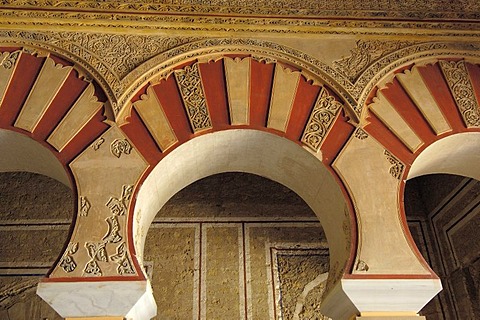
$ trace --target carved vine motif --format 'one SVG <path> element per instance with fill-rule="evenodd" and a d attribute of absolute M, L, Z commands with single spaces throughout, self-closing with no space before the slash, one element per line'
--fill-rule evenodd
<path fill-rule="evenodd" d="M 354 134 L 355 138 L 360 139 L 358 140 L 363 140 L 369 137 L 369 136 L 363 129 L 359 128 L 358 127 Z"/>
<path fill-rule="evenodd" d="M 82 216 L 88 216 L 88 213 L 91 207 L 91 205 L 87 198 L 83 196 L 82 195 L 79 199 L 80 203 L 80 211 L 79 215 Z"/>
<path fill-rule="evenodd" d="M 11 52 L 3 52 L 0 57 L 0 66 L 4 68 L 5 69 L 9 69 L 13 68 L 20 54 L 20 52 L 18 51 L 10 53 Z"/>
<path fill-rule="evenodd" d="M 400 180 L 403 174 L 404 169 L 405 165 L 392 154 L 387 150 L 385 150 L 384 153 L 388 160 L 392 166 L 389 171 L 390 174 L 395 178 Z"/>
<path fill-rule="evenodd" d="M 94 151 L 97 151 L 100 147 L 105 141 L 105 139 L 104 138 L 100 138 L 94 142 L 91 147 L 92 147 Z"/>
<path fill-rule="evenodd" d="M 78 242 L 72 243 L 73 242 L 69 243 L 66 250 L 61 259 L 59 263 L 60 267 L 67 273 L 74 271 L 76 269 L 77 265 L 72 256 L 73 255 L 78 251 L 78 247 L 79 243 Z"/>
<path fill-rule="evenodd" d="M 110 198 L 106 204 L 106 205 L 110 210 L 112 214 L 112 215 L 119 216 L 125 215 L 127 211 L 128 205 L 128 203 L 131 197 L 133 189 L 133 185 L 124 185 L 122 188 L 122 192 L 120 198 L 110 197 Z"/>
<path fill-rule="evenodd" d="M 135 274 L 135 272 L 129 259 L 127 254 L 125 241 L 124 243 L 123 241 L 117 248 L 116 250 L 116 254 L 111 256 L 110 255 L 111 262 L 112 261 L 118 264 L 117 270 L 118 274 L 122 275 L 127 274 Z"/>
<path fill-rule="evenodd" d="M 195 132 L 207 129 L 212 127 L 210 117 L 207 106 L 199 69 L 198 64 L 191 65 L 193 66 L 188 66 L 181 70 L 176 70 L 174 74 L 181 93 L 182 99 L 193 130 Z"/>
<path fill-rule="evenodd" d="M 119 139 L 115 139 L 111 144 L 110 150 L 113 155 L 118 158 L 123 154 L 129 155 L 130 154 L 132 149 L 133 149 L 130 143 L 126 139 L 122 140 Z"/>
<path fill-rule="evenodd" d="M 97 261 L 108 262 L 108 257 L 106 249 L 106 242 L 97 242 L 99 243 L 91 242 L 85 243 L 85 247 L 90 258 L 90 259 L 85 266 L 84 271 L 84 275 L 95 276 L 101 276 L 102 272 L 99 265 Z"/>
<path fill-rule="evenodd" d="M 301 140 L 304 143 L 313 150 L 318 151 L 323 140 L 325 138 L 333 123 L 335 118 L 342 106 L 340 102 L 336 101 L 334 97 L 330 95 L 326 89 L 322 87 L 303 134 Z"/>
<path fill-rule="evenodd" d="M 404 47 L 414 44 L 413 42 L 403 41 L 381 41 L 377 40 L 373 41 L 368 41 L 360 40 L 356 42 L 356 47 L 350 50 L 351 55 L 335 61 L 333 63 L 334 68 L 346 75 L 351 82 L 354 82 L 363 70 L 364 71 L 373 62 L 379 58 Z"/>
<path fill-rule="evenodd" d="M 439 63 L 458 107 L 460 112 L 467 127 L 476 127 L 480 126 L 480 109 L 474 93 L 473 87 L 469 76 L 467 68 L 463 60 L 457 62 L 440 60 Z"/>

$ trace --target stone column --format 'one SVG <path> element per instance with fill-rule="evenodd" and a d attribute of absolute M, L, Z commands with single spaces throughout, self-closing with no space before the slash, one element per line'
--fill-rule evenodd
<path fill-rule="evenodd" d="M 136 255 L 133 246 L 133 240 L 129 238 L 130 204 L 135 186 L 148 165 L 116 126 L 113 126 L 69 164 L 74 176 L 78 198 L 78 211 L 73 232 L 68 246 L 48 276 L 38 285 L 37 292 L 55 311 L 65 318 L 90 317 L 112 317 L 118 319 L 146 320 L 156 315 L 156 306 L 150 284 Z"/>
<path fill-rule="evenodd" d="M 430 268 L 421 255 L 412 239 L 405 221 L 402 203 L 406 165 L 399 160 L 387 149 L 369 135 L 354 135 L 350 139 L 333 164 L 333 168 L 340 174 L 353 200 L 357 219 L 357 246 L 352 266 L 326 295 L 322 308 L 322 313 L 336 320 L 346 320 L 355 317 L 362 319 L 401 319 L 413 317 L 418 320 L 417 314 L 442 288 L 440 280 Z"/>

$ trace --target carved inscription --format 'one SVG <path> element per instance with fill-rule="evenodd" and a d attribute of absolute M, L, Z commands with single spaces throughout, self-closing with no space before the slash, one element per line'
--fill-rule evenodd
<path fill-rule="evenodd" d="M 117 139 L 115 139 L 111 144 L 110 150 L 113 155 L 118 158 L 123 154 L 129 155 L 131 153 L 132 147 L 128 140 L 124 139 L 123 140 Z"/>
<path fill-rule="evenodd" d="M 81 196 L 79 200 L 80 202 L 80 216 L 88 216 L 88 213 L 91 207 L 91 205 L 87 198 L 83 196 Z"/>
<path fill-rule="evenodd" d="M 19 56 L 19 52 L 18 51 L 16 52 L 11 52 L 13 53 L 7 52 L 5 52 L 1 54 L 0 59 L 0 67 L 2 67 L 5 69 L 12 69 L 14 66 Z"/>
<path fill-rule="evenodd" d="M 402 176 L 405 166 L 405 165 L 392 154 L 387 150 L 386 151 L 385 149 L 384 154 L 392 166 L 389 171 L 390 174 L 395 178 L 400 180 Z"/>
<path fill-rule="evenodd" d="M 190 123 L 194 132 L 196 132 L 211 128 L 212 126 L 204 92 L 198 64 L 194 64 L 193 66 L 188 66 L 181 70 L 176 70 L 174 74 L 179 88 Z"/>
<path fill-rule="evenodd" d="M 318 151 L 324 138 L 325 138 L 333 123 L 335 118 L 342 106 L 340 102 L 336 101 L 334 97 L 330 95 L 326 89 L 322 88 L 320 92 L 305 129 L 301 141 L 313 150 Z"/>
<path fill-rule="evenodd" d="M 446 79 L 459 110 L 467 127 L 476 127 L 480 126 L 480 112 L 478 103 L 475 96 L 472 84 L 470 80 L 467 68 L 463 60 L 457 62 L 453 61 L 446 61 L 440 60 L 439 62 L 442 71 Z"/>
<path fill-rule="evenodd" d="M 77 266 L 76 262 L 72 256 L 78 251 L 78 247 L 79 243 L 78 242 L 74 243 L 70 242 L 72 243 L 69 243 L 66 250 L 61 259 L 59 263 L 60 267 L 67 273 L 69 273 L 75 270 Z"/>

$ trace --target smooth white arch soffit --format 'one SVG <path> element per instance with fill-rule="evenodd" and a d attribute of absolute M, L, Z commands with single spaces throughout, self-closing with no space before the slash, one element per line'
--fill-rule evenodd
<path fill-rule="evenodd" d="M 143 257 L 143 249 L 147 231 L 156 214 L 173 195 L 195 181 L 214 174 L 226 172 L 245 172 L 259 175 L 280 183 L 297 193 L 309 205 L 319 218 L 329 243 L 331 263 L 338 261 L 342 267 L 348 259 L 350 253 L 345 249 L 351 246 L 345 242 L 350 240 L 345 234 L 342 226 L 345 220 L 349 223 L 349 217 L 345 216 L 346 202 L 339 186 L 320 160 L 298 145 L 286 139 L 267 132 L 245 129 L 236 129 L 210 133 L 195 138 L 180 146 L 162 160 L 150 173 L 139 190 L 134 211 L 134 238 L 136 251 L 141 264 Z"/>
<path fill-rule="evenodd" d="M 62 165 L 52 152 L 42 145 L 29 137 L 19 133 L 7 130 L 0 129 L 0 148 L 1 152 L 0 163 L 0 172 L 9 172 L 26 171 L 41 174 L 55 179 L 69 187 L 72 188 L 70 181 L 66 172 Z"/>
<path fill-rule="evenodd" d="M 435 142 L 426 148 L 414 161 L 409 172 L 407 179 L 411 179 L 422 175 L 444 173 L 459 175 L 469 177 L 480 180 L 480 132 L 466 132 L 448 136 Z"/>

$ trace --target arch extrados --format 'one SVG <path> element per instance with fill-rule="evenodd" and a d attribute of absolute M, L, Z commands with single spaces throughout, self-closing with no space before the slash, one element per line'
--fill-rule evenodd
<path fill-rule="evenodd" d="M 423 65 L 437 61 L 440 59 L 449 58 L 466 59 L 469 61 L 474 61 L 478 63 L 480 60 L 480 52 L 475 44 L 467 45 L 459 43 L 447 42 L 428 42 L 417 44 L 400 49 L 383 57 L 367 68 L 358 78 L 351 92 L 357 103 L 354 109 L 359 117 L 361 126 L 366 125 L 367 108 L 366 103 L 375 87 L 382 87 L 387 83 L 392 81 L 395 75 L 395 71 L 414 64 Z"/>
<path fill-rule="evenodd" d="M 174 69 L 190 61 L 197 61 L 204 62 L 221 58 L 226 55 L 239 54 L 248 55 L 256 59 L 274 63 L 279 62 L 293 66 L 302 72 L 305 77 L 315 83 L 325 84 L 345 101 L 345 110 L 352 118 L 353 123 L 357 121 L 353 106 L 357 104 L 349 93 L 353 87 L 346 77 L 328 65 L 307 54 L 292 48 L 269 41 L 253 39 L 229 38 L 217 38 L 191 42 L 177 47 L 160 54 L 150 59 L 129 73 L 122 81 L 128 85 L 118 100 L 118 109 L 117 118 L 120 122 L 129 112 L 131 106 L 129 102 L 139 90 L 150 82 L 154 83 L 169 76 Z"/>
<path fill-rule="evenodd" d="M 48 42 L 48 39 L 36 39 L 33 35 L 30 39 L 19 36 L 16 37 L 0 38 L 0 47 L 9 47 L 22 48 L 19 50 L 39 56 L 48 56 L 51 54 L 57 55 L 62 58 L 73 63 L 73 67 L 78 73 L 80 77 L 88 81 L 95 81 L 101 87 L 108 99 L 108 104 L 105 105 L 105 113 L 110 120 L 114 120 L 115 108 L 117 100 L 110 82 L 120 81 L 110 72 L 110 79 L 106 79 L 98 70 L 104 70 L 110 68 L 92 54 L 90 55 L 94 60 L 89 62 L 74 53 L 74 51 L 84 51 L 85 49 L 73 41 L 69 41 L 70 47 L 69 51 Z"/>

